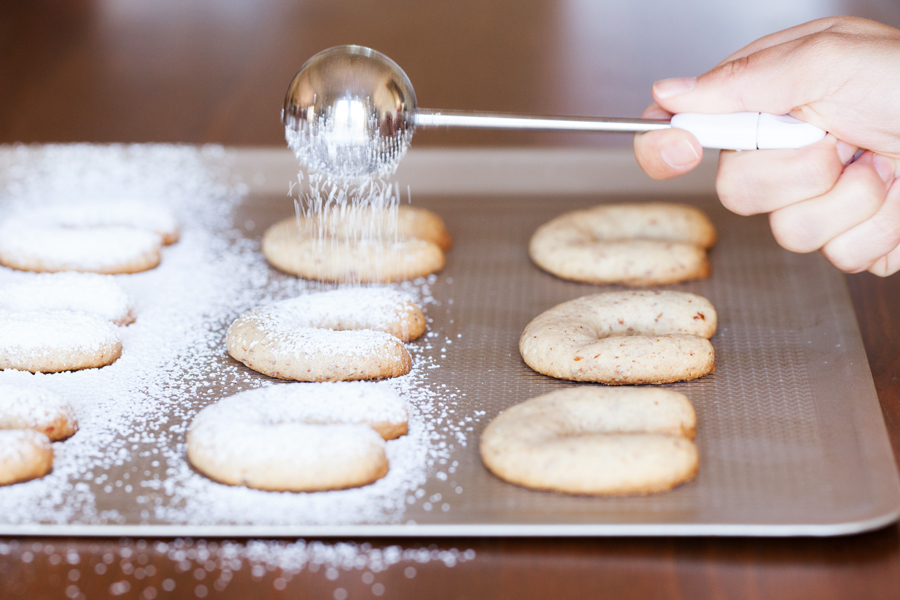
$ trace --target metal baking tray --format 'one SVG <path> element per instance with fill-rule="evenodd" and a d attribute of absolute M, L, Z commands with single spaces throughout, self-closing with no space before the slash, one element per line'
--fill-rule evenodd
<path fill-rule="evenodd" d="M 738 217 L 721 208 L 711 187 L 715 165 L 708 162 L 687 178 L 668 183 L 652 182 L 639 172 L 630 153 L 616 150 L 547 150 L 423 150 L 410 152 L 397 175 L 401 195 L 442 215 L 456 241 L 443 272 L 410 288 L 425 294 L 430 336 L 411 345 L 416 365 L 412 386 L 426 391 L 428 412 L 420 412 L 412 428 L 431 423 L 430 438 L 414 453 L 410 476 L 383 494 L 356 491 L 277 495 L 216 485 L 183 465 L 184 428 L 198 409 L 238 390 L 272 381 L 233 362 L 221 346 L 185 357 L 177 388 L 201 391 L 172 398 L 165 386 L 145 390 L 148 396 L 158 395 L 169 416 L 150 427 L 138 417 L 97 450 L 127 456 L 85 475 L 69 470 L 64 489 L 87 490 L 81 505 L 74 506 L 63 496 L 41 500 L 48 508 L 33 520 L 0 511 L 0 534 L 140 536 L 612 536 L 651 535 L 830 536 L 871 530 L 895 521 L 900 513 L 900 483 L 844 278 L 818 254 L 797 255 L 778 248 L 763 217 Z M 697 444 L 702 459 L 697 479 L 668 493 L 641 497 L 593 498 L 527 490 L 498 480 L 482 466 L 478 452 L 479 432 L 502 409 L 537 395 L 576 384 L 538 375 L 523 363 L 516 348 L 520 332 L 533 317 L 556 304 L 583 295 L 621 288 L 565 282 L 536 268 L 527 257 L 527 240 L 538 225 L 565 211 L 600 203 L 655 200 L 695 203 L 707 211 L 721 234 L 711 254 L 713 273 L 708 280 L 665 286 L 709 297 L 719 312 L 719 330 L 712 340 L 718 369 L 712 376 L 669 386 L 688 395 L 698 414 Z M 233 275 L 247 291 L 246 307 L 316 287 L 275 271 L 258 258 L 259 239 L 267 226 L 293 212 L 288 186 L 297 179 L 297 164 L 287 151 L 269 149 L 189 150 L 238 196 L 222 224 L 208 226 L 230 252 L 252 255 L 252 272 Z M 238 305 L 204 315 L 211 340 L 219 342 Z M 7 148 L 0 152 L 0 165 L 27 162 L 42 149 Z M 0 508 L 28 494 L 0 488 Z M 204 223 L 187 221 L 185 240 Z M 160 443 L 170 459 L 159 466 Z M 165 260 L 176 262 L 177 244 Z M 147 437 L 150 429 L 170 434 Z"/>

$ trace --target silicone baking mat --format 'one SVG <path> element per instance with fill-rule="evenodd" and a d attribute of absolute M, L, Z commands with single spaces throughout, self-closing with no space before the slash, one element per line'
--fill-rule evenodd
<path fill-rule="evenodd" d="M 77 395 L 97 390 L 96 410 L 84 399 L 82 432 L 57 447 L 53 485 L 39 481 L 0 488 L 0 534 L 83 535 L 325 536 L 526 535 L 838 535 L 875 528 L 896 520 L 900 506 L 900 486 L 877 399 L 843 276 L 817 254 L 797 255 L 779 249 L 763 217 L 740 218 L 722 209 L 711 190 L 709 165 L 692 179 L 669 185 L 646 181 L 625 152 L 412 151 L 398 175 L 400 196 L 443 216 L 455 240 L 443 272 L 403 287 L 422 301 L 429 321 L 429 336 L 411 344 L 414 372 L 396 386 L 412 405 L 411 438 L 390 450 L 393 474 L 368 489 L 312 494 L 276 494 L 219 485 L 194 472 L 184 460 L 184 431 L 198 409 L 241 389 L 278 383 L 237 364 L 224 352 L 223 334 L 233 317 L 251 306 L 323 288 L 275 271 L 259 257 L 259 240 L 266 227 L 293 212 L 291 183 L 297 180 L 297 165 L 286 151 L 134 147 L 80 150 L 109 158 L 136 183 L 149 167 L 166 160 L 205 172 L 207 179 L 166 199 L 185 224 L 182 241 L 168 249 L 158 272 L 120 278 L 127 290 L 138 296 L 138 320 L 126 336 L 123 358 L 139 355 L 160 316 L 166 298 L 194 294 L 200 307 L 184 326 L 185 343 L 172 349 L 174 359 L 137 367 L 123 362 L 120 389 L 104 380 L 104 369 L 82 376 L 30 376 L 26 384 L 47 382 Z M 478 455 L 479 432 L 503 409 L 537 395 L 577 384 L 538 375 L 523 363 L 516 348 L 520 332 L 533 317 L 556 304 L 583 295 L 623 288 L 565 282 L 537 269 L 527 257 L 527 240 L 538 225 L 565 211 L 608 202 L 663 200 L 693 203 L 708 211 L 721 236 L 711 255 L 713 274 L 706 280 L 665 287 L 707 296 L 719 311 L 719 330 L 713 338 L 718 369 L 712 376 L 669 386 L 688 395 L 698 412 L 697 444 L 702 459 L 697 479 L 668 493 L 641 497 L 593 498 L 532 491 L 504 483 L 485 470 Z M 73 149 L 3 149 L 0 162 L 5 169 L 4 203 L 35 195 L 26 173 L 40 165 L 52 180 L 74 153 Z M 103 405 L 118 422 L 111 428 L 102 419 Z M 113 393 L 134 409 L 113 408 Z M 146 369 L 130 384 L 127 369 Z M 166 191 L 149 183 L 148 198 Z M 13 508 L 30 501 L 35 509 Z"/>

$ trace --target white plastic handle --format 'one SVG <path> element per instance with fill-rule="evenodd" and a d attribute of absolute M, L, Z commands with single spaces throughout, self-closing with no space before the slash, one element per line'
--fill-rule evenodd
<path fill-rule="evenodd" d="M 821 140 L 827 134 L 824 130 L 787 115 L 775 115 L 751 112 L 728 114 L 708 114 L 684 113 L 673 115 L 670 126 L 688 131 L 694 135 L 705 148 L 740 150 L 761 149 L 793 149 L 802 147 Z"/>

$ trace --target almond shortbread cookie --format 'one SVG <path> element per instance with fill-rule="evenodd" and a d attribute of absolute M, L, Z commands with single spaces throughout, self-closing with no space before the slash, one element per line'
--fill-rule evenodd
<path fill-rule="evenodd" d="M 121 356 L 122 348 L 118 327 L 100 316 L 72 311 L 12 311 L 0 310 L 0 369 L 13 369 L 46 373 L 101 367 L 115 362 Z"/>
<path fill-rule="evenodd" d="M 29 275 L 24 279 L 0 287 L 0 309 L 12 311 L 56 310 L 68 310 L 95 314 L 108 320 L 117 325 L 126 325 L 135 321 L 134 302 L 115 280 L 115 277 L 89 273 L 66 272 Z"/>
<path fill-rule="evenodd" d="M 539 267 L 561 278 L 597 284 L 620 283 L 633 286 L 659 285 L 706 277 L 711 273 L 706 251 L 715 242 L 716 234 L 713 225 L 702 211 L 689 205 L 665 203 L 607 204 L 566 213 L 541 226 L 532 236 L 529 247 L 530 256 Z"/>
<path fill-rule="evenodd" d="M 58 395 L 46 390 L 2 385 L 0 389 L 0 486 L 42 477 L 52 470 L 53 454 L 50 442 L 68 438 L 77 431 L 78 426 L 71 406 Z"/>
<path fill-rule="evenodd" d="M 347 488 L 369 484 L 387 474 L 389 465 L 385 452 L 385 441 L 406 435 L 408 415 L 404 402 L 391 387 L 381 384 L 358 382 L 315 384 L 285 384 L 239 393 L 205 408 L 196 417 L 187 435 L 187 453 L 189 461 L 199 470 L 216 481 L 266 490 L 304 492 Z"/>
<path fill-rule="evenodd" d="M 0 430 L 15 430 L 30 429 L 46 435 L 51 441 L 61 441 L 77 433 L 78 426 L 73 409 L 69 403 L 57 394 L 47 390 L 9 385 L 0 385 Z"/>
<path fill-rule="evenodd" d="M 481 437 L 481 457 L 488 469 L 503 480 L 529 488 L 579 494 L 609 495 L 644 494 L 666 491 L 693 478 L 697 473 L 699 458 L 693 441 L 696 419 L 693 408 L 685 396 L 672 390 L 642 388 L 614 389 L 591 386 L 579 386 L 540 396 L 505 410 L 488 425 Z"/>
<path fill-rule="evenodd" d="M 289 217 L 278 222 L 267 230 L 262 239 L 262 250 L 269 263 L 281 270 L 309 279 L 332 282 L 357 282 L 366 283 L 408 280 L 438 272 L 445 265 L 444 251 L 453 244 L 440 217 L 424 209 L 401 206 L 395 214 L 387 210 L 367 209 L 353 209 L 339 216 L 336 210 L 315 218 Z"/>
<path fill-rule="evenodd" d="M 387 288 L 349 288 L 302 296 L 249 311 L 237 319 L 228 330 L 226 341 L 229 354 L 252 369 L 273 377 L 303 381 L 333 381 L 386 378 L 405 374 L 411 369 L 411 360 L 403 342 L 418 338 L 426 330 L 423 312 L 405 295 Z"/>
<path fill-rule="evenodd" d="M 715 332 L 717 323 L 716 311 L 708 300 L 694 294 L 670 291 L 633 291 L 606 293 L 582 297 L 559 305 L 539 315 L 526 327 L 520 339 L 520 352 L 526 364 L 539 373 L 562 379 L 617 384 L 656 384 L 692 380 L 715 371 L 713 347 L 708 340 Z"/>
<path fill-rule="evenodd" d="M 157 204 L 132 201 L 98 201 L 44 207 L 12 216 L 0 225 L 0 264 L 19 270 L 43 272 L 76 271 L 109 274 L 133 273 L 155 268 L 161 260 L 161 246 L 177 241 L 179 234 L 177 222 L 165 208 Z"/>
<path fill-rule="evenodd" d="M 30 430 L 5 430 L 0 432 L 0 485 L 5 485 L 42 477 L 52 471 L 53 453 L 50 441 L 46 436 L 38 432 Z"/>

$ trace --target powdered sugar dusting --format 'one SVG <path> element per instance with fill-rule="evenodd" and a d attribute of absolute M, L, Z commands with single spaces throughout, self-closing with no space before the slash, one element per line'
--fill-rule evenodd
<path fill-rule="evenodd" d="M 105 319 L 96 315 L 66 310 L 46 310 L 16 311 L 2 310 L 0 314 L 0 355 L 23 361 L 38 358 L 51 352 L 81 353 L 88 354 L 99 352 L 119 343 L 119 329 Z"/>
<path fill-rule="evenodd" d="M 228 173 L 229 155 L 217 147 L 131 146 L 75 146 L 17 147 L 0 151 L 0 206 L 5 210 L 49 204 L 51 198 L 65 197 L 69 202 L 126 199 L 158 202 L 169 208 L 183 228 L 179 243 L 162 248 L 163 260 L 157 269 L 113 278 L 135 300 L 138 317 L 134 324 L 119 329 L 124 351 L 118 361 L 104 368 L 42 375 L 16 371 L 0 371 L 0 384 L 39 387 L 66 396 L 78 415 L 80 431 L 68 440 L 54 443 L 54 471 L 42 479 L 0 488 L 0 527 L 32 524 L 79 525 L 263 525 L 292 526 L 408 523 L 410 510 L 431 510 L 432 504 L 452 509 L 452 472 L 458 467 L 450 458 L 452 450 L 469 442 L 465 428 L 480 416 L 461 414 L 456 404 L 461 392 L 433 381 L 443 334 L 434 330 L 407 346 L 414 362 L 410 374 L 385 382 L 405 401 L 409 415 L 409 434 L 387 444 L 390 473 L 374 484 L 357 489 L 311 494 L 275 493 L 221 485 L 192 470 L 185 458 L 185 431 L 199 410 L 225 397 L 273 382 L 229 358 L 224 347 L 224 330 L 238 316 L 251 308 L 329 288 L 274 272 L 261 257 L 258 238 L 247 239 L 233 223 L 232 211 L 241 206 L 244 187 Z M 412 297 L 427 312 L 440 302 L 431 296 L 434 276 L 391 286 Z M 0 280 L 38 277 L 33 274 L 0 270 Z"/>
<path fill-rule="evenodd" d="M 103 201 L 81 201 L 76 203 L 54 204 L 29 213 L 29 219 L 33 222 L 51 222 L 62 227 L 92 229 L 100 227 L 128 227 L 153 232 L 162 237 L 169 238 L 176 237 L 179 229 L 178 223 L 173 214 L 163 205 L 157 202 L 137 201 L 126 197 Z"/>
<path fill-rule="evenodd" d="M 200 426 L 217 435 L 224 430 L 226 440 L 229 430 L 249 424 L 262 426 L 293 422 L 315 425 L 344 424 L 365 424 L 382 422 L 403 423 L 408 419 L 405 404 L 393 388 L 383 384 L 366 382 L 336 382 L 332 383 L 284 384 L 242 392 L 207 407 L 199 413 L 191 428 L 193 438 L 198 439 Z"/>
<path fill-rule="evenodd" d="M 112 276 L 106 276 L 89 273 L 62 273 L 31 275 L 2 269 L 0 273 L 0 309 L 12 311 L 47 310 L 68 310 L 95 314 L 114 323 L 121 324 L 131 321 L 134 308 L 134 302 Z"/>
<path fill-rule="evenodd" d="M 238 471 L 289 467 L 298 474 L 320 471 L 324 462 L 337 468 L 353 468 L 353 463 L 373 452 L 380 452 L 385 443 L 369 425 L 380 423 L 403 424 L 408 419 L 405 404 L 391 387 L 368 382 L 341 382 L 310 384 L 286 384 L 242 392 L 204 408 L 193 421 L 189 434 L 192 451 L 200 451 L 222 467 Z"/>
<path fill-rule="evenodd" d="M 36 447 L 41 448 L 46 448 L 50 446 L 50 442 L 46 435 L 32 430 L 0 430 L 0 464 L 8 465 L 17 463 L 22 461 L 29 460 Z"/>
<path fill-rule="evenodd" d="M 76 420 L 73 408 L 63 397 L 53 392 L 39 388 L 22 387 L 6 385 L 0 385 L 0 429 L 41 429 L 61 417 L 71 421 Z"/>
<path fill-rule="evenodd" d="M 12 217 L 0 224 L 0 251 L 7 263 L 25 266 L 30 270 L 59 271 L 63 270 L 104 271 L 135 261 L 150 260 L 160 250 L 161 238 L 153 232 L 118 226 L 93 229 L 76 229 L 50 224 L 38 224 L 21 217 Z"/>
<path fill-rule="evenodd" d="M 369 329 L 386 331 L 396 322 L 404 320 L 408 311 L 407 306 L 412 300 L 408 295 L 388 287 L 347 288 L 302 296 L 279 302 L 263 309 L 270 314 L 269 319 L 287 327 L 310 327 L 336 329 L 341 328 L 344 323 L 352 323 L 354 328 Z"/>

